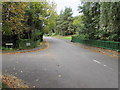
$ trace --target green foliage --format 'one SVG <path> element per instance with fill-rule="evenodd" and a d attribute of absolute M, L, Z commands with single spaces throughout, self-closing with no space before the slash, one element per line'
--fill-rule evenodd
<path fill-rule="evenodd" d="M 70 40 L 71 40 L 72 37 L 70 36 L 66 36 L 68 37 L 64 37 L 61 39 Z"/>
<path fill-rule="evenodd" d="M 9 87 L 7 84 L 3 83 L 2 84 L 2 89 L 10 88 Z M 1 81 L 0 83 L 1 85 Z"/>
<path fill-rule="evenodd" d="M 44 33 L 48 33 L 51 34 L 55 32 L 56 22 L 57 16 L 58 16 L 55 10 L 56 6 L 56 5 L 53 1 L 51 5 L 50 3 L 49 9 L 50 7 L 49 12 L 49 16 L 47 18 L 45 24 L 46 22 L 46 26 L 44 28 Z"/>
<path fill-rule="evenodd" d="M 5 2 L 4 1 L 3 6 L 2 10 L 3 8 L 2 13 L 2 28 L 3 26 L 2 33 L 5 35 L 9 35 L 18 34 L 18 35 L 22 34 L 23 31 L 26 30 L 25 25 L 24 21 L 25 22 L 27 20 L 25 14 L 24 16 L 25 12 L 25 9 L 27 5 L 27 3 L 21 2 L 23 3 L 19 2 L 15 3 L 17 2 Z"/>
<path fill-rule="evenodd" d="M 99 31 L 100 29 L 99 36 L 99 37 L 103 39 L 103 40 L 107 40 L 120 41 L 120 36 L 119 38 L 118 33 L 120 33 L 120 29 L 119 31 L 120 27 L 120 23 L 119 25 L 120 21 L 120 16 L 119 18 L 120 14 L 119 12 L 120 7 L 118 6 L 120 6 L 120 2 L 109 2 L 107 3 L 100 3 L 101 7 L 100 9 L 101 13 L 100 14 L 100 27 Z M 103 35 L 100 34 L 101 32 L 102 34 Z"/>
<path fill-rule="evenodd" d="M 70 41 L 75 42 L 79 42 L 79 43 L 87 45 L 92 46 L 103 48 L 117 51 L 119 52 L 120 51 L 120 47 L 118 46 L 120 46 L 120 42 L 108 41 L 98 40 L 94 40 L 82 39 L 78 36 L 72 36 L 72 40 Z"/>
<path fill-rule="evenodd" d="M 8 38 L 5 42 L 9 42 L 7 40 L 12 40 L 14 36 L 18 36 L 16 38 L 16 40 L 25 39 L 29 39 L 33 41 L 33 42 L 40 39 L 41 42 L 43 38 L 43 34 L 48 34 L 53 36 L 57 34 L 64 36 L 67 35 L 72 35 L 76 33 L 78 33 L 80 38 L 84 39 L 101 40 L 120 41 L 119 33 L 120 33 L 120 7 L 120 2 L 100 2 L 102 3 L 94 2 L 86 2 L 82 3 L 82 6 L 79 6 L 79 12 L 82 12 L 83 14 L 79 16 L 73 17 L 72 14 L 72 9 L 70 8 L 65 8 L 65 10 L 61 11 L 60 15 L 57 15 L 56 10 L 55 12 L 56 5 L 54 2 L 50 3 L 49 4 L 46 0 L 45 2 L 3 2 L 2 15 L 2 34 L 5 36 L 9 36 Z M 3 40 L 7 39 L 6 38 L 3 37 Z"/>
<path fill-rule="evenodd" d="M 99 24 L 98 26 L 99 22 L 99 10 L 100 12 L 99 7 L 100 7 L 99 3 L 95 2 L 96 3 L 89 2 L 85 2 L 87 3 L 84 3 L 83 7 L 79 7 L 82 11 L 84 16 L 82 18 L 82 22 L 83 20 L 82 24 L 85 24 L 81 26 L 83 26 L 82 29 L 81 31 L 80 29 L 80 34 L 86 35 L 85 36 L 86 38 L 91 39 L 97 39 L 97 37 L 95 36 L 97 32 L 98 28 Z"/>
<path fill-rule="evenodd" d="M 16 40 L 25 39 L 29 39 L 34 41 L 40 39 L 41 42 L 43 39 L 43 34 L 46 33 L 53 31 L 56 25 L 56 19 L 57 15 L 55 9 L 56 6 L 55 3 L 49 3 L 46 1 L 44 2 L 4 2 L 3 4 L 2 21 L 2 25 L 3 29 L 2 30 L 2 34 L 5 36 L 9 36 L 6 41 L 5 40 L 6 38 L 4 37 L 3 37 L 4 42 L 10 42 L 12 41 L 8 41 L 8 38 L 12 38 L 10 40 L 13 38 L 10 37 L 14 36 L 17 36 Z M 13 42 L 15 42 L 14 40 Z M 19 43 L 18 41 L 17 43 Z"/>
<path fill-rule="evenodd" d="M 76 34 L 80 34 L 78 33 L 83 29 L 84 25 L 82 19 L 83 19 L 83 15 L 79 16 L 74 17 L 73 24 L 74 28 L 76 32 Z"/>
<path fill-rule="evenodd" d="M 51 36 L 55 36 L 59 34 L 54 33 L 53 32 Z"/>
<path fill-rule="evenodd" d="M 56 33 L 57 33 L 64 36 L 66 35 L 70 35 L 74 34 L 73 20 L 72 13 L 73 15 L 72 10 L 71 8 L 65 8 L 65 9 L 63 12 L 62 10 L 60 14 L 57 19 Z"/>
<path fill-rule="evenodd" d="M 40 40 L 32 41 L 34 40 L 26 39 L 22 39 L 18 40 L 19 43 L 18 44 L 19 48 L 17 49 L 30 49 L 36 47 L 40 45 Z M 30 43 L 30 46 L 26 46 L 26 43 Z"/>
<path fill-rule="evenodd" d="M 119 41 L 120 41 L 120 36 L 119 38 L 118 33 L 120 33 L 120 23 L 119 25 L 120 21 L 120 12 L 119 14 L 120 10 L 120 2 L 100 2 L 102 3 L 94 2 L 86 2 L 82 4 L 84 5 L 83 6 L 79 6 L 79 11 L 83 13 L 82 20 L 78 20 L 80 21 L 79 25 L 82 25 L 82 28 L 79 28 L 80 35 L 84 35 L 86 39 L 101 40 Z M 81 17 L 80 15 L 79 17 Z M 77 27 L 79 27 L 78 25 Z"/>

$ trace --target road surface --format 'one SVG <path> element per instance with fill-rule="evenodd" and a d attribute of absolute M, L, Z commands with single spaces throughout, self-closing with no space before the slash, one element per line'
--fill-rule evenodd
<path fill-rule="evenodd" d="M 58 39 L 49 37 L 44 38 L 49 42 L 49 48 L 45 50 L 41 51 L 24 53 L 18 54 L 6 55 L 2 55 L 2 68 L 3 74 L 8 74 L 13 75 L 23 80 L 27 83 L 32 86 L 35 86 L 39 88 L 117 88 L 118 86 L 118 62 L 117 58 L 115 58 L 88 50 L 75 45 L 69 42 L 67 42 L 63 40 Z"/>

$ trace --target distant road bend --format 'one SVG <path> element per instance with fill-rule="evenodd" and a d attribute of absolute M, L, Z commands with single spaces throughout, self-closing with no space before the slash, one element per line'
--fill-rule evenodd
<path fill-rule="evenodd" d="M 28 83 L 33 86 L 35 86 L 39 88 L 118 88 L 118 59 L 104 55 L 100 53 L 93 52 L 75 45 L 59 39 L 49 37 L 45 37 L 45 38 L 49 43 L 50 45 L 48 49 L 42 51 L 23 53 L 19 54 L 7 55 L 2 55 L 2 66 L 3 74 L 12 74 Z"/>

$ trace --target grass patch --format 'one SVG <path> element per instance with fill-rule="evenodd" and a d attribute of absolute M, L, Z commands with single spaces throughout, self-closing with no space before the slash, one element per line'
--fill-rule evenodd
<path fill-rule="evenodd" d="M 7 84 L 3 83 L 2 84 L 2 88 L 9 88 Z"/>
<path fill-rule="evenodd" d="M 2 88 L 9 88 L 9 86 L 7 84 L 0 82 L 0 87 Z M 1 87 L 1 86 L 2 86 L 3 87 Z"/>
<path fill-rule="evenodd" d="M 55 36 L 51 36 L 53 37 L 66 40 L 71 40 L 72 38 L 71 34 L 70 36 L 63 36 L 57 35 Z"/>
<path fill-rule="evenodd" d="M 18 49 L 12 48 L 10 48 L 2 47 L 1 50 L 8 51 L 16 51 Z"/>
<path fill-rule="evenodd" d="M 67 37 L 64 37 L 61 39 L 70 40 L 72 39 L 72 36 L 65 36 Z"/>
<path fill-rule="evenodd" d="M 57 34 L 53 34 L 55 35 L 51 35 L 51 37 L 62 39 L 67 40 L 71 40 L 72 38 L 72 36 L 77 36 L 77 34 L 66 36 L 61 36 Z"/>

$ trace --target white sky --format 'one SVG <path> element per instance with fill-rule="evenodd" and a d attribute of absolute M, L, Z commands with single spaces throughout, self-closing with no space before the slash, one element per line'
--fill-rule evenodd
<path fill-rule="evenodd" d="M 77 16 L 81 14 L 77 11 L 78 7 L 80 4 L 81 3 L 80 0 L 51 0 L 49 1 L 54 1 L 57 5 L 57 6 L 56 10 L 58 14 L 59 14 L 62 9 L 64 10 L 65 7 L 71 7 L 73 11 L 73 16 Z"/>

